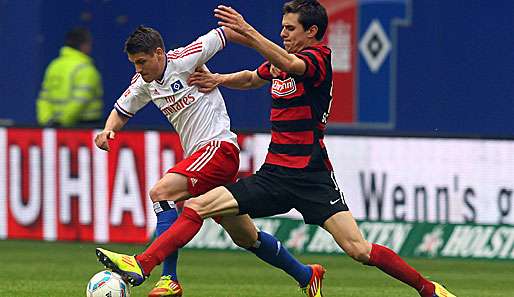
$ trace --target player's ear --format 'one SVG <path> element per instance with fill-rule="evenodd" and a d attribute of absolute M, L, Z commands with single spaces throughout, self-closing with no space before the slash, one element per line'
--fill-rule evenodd
<path fill-rule="evenodd" d="M 319 29 L 317 25 L 312 25 L 312 26 L 308 28 L 306 32 L 308 37 L 311 38 L 315 38 L 317 33 Z"/>
<path fill-rule="evenodd" d="M 157 47 L 155 51 L 155 55 L 156 53 L 159 57 L 164 55 L 164 50 L 162 48 L 158 47 Z"/>

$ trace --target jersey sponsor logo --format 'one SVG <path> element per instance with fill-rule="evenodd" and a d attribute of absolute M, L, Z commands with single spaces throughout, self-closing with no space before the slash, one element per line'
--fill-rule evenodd
<path fill-rule="evenodd" d="M 176 93 L 177 92 L 183 89 L 184 87 L 181 81 L 179 80 L 177 80 L 171 84 L 171 90 Z"/>
<path fill-rule="evenodd" d="M 197 98 L 191 94 L 188 94 L 184 96 L 174 104 L 169 104 L 160 109 L 166 116 L 168 116 L 185 108 L 195 102 Z"/>
<path fill-rule="evenodd" d="M 275 95 L 280 97 L 289 95 L 295 93 L 297 89 L 296 88 L 296 84 L 293 78 L 289 78 L 285 80 L 275 79 L 272 80 L 272 88 L 271 92 Z"/>
<path fill-rule="evenodd" d="M 164 97 L 164 100 L 169 104 L 173 104 L 175 101 L 175 96 L 173 95 L 169 96 Z"/>
<path fill-rule="evenodd" d="M 123 96 L 126 97 L 131 93 L 130 88 L 129 88 L 124 92 Z"/>

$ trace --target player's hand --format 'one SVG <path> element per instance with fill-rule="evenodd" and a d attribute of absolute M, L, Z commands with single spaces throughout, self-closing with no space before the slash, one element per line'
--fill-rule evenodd
<path fill-rule="evenodd" d="M 282 70 L 277 67 L 273 65 L 271 65 L 270 68 L 270 72 L 273 77 L 278 77 L 282 71 Z"/>
<path fill-rule="evenodd" d="M 250 31 L 251 32 L 256 30 L 244 20 L 243 16 L 234 9 L 230 7 L 222 5 L 219 5 L 214 11 L 214 16 L 219 19 L 218 25 L 223 26 L 229 28 L 237 33 L 238 33 L 245 37 L 249 35 Z"/>
<path fill-rule="evenodd" d="M 111 130 L 104 130 L 96 135 L 95 139 L 95 143 L 97 147 L 103 150 L 107 151 L 111 150 L 110 149 L 108 141 L 114 139 L 115 137 L 115 132 Z"/>
<path fill-rule="evenodd" d="M 198 67 L 195 72 L 191 74 L 188 80 L 188 84 L 197 86 L 199 91 L 203 93 L 208 93 L 212 91 L 221 83 L 216 79 L 217 75 L 210 72 L 204 67 Z"/>

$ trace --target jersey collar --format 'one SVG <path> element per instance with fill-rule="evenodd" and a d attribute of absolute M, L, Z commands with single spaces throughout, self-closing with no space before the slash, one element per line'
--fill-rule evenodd
<path fill-rule="evenodd" d="M 165 66 L 164 70 L 160 79 L 156 80 L 155 80 L 158 84 L 162 85 L 164 82 L 164 80 L 167 69 L 168 60 L 166 58 L 165 61 Z"/>

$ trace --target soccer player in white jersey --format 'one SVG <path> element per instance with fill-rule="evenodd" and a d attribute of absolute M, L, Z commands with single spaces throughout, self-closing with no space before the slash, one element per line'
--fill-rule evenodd
<path fill-rule="evenodd" d="M 202 36 L 188 46 L 166 52 L 161 35 L 155 29 L 139 26 L 127 39 L 125 46 L 129 61 L 134 64 L 136 72 L 128 88 L 117 101 L 106 122 L 104 130 L 95 137 L 95 144 L 102 149 L 109 151 L 109 140 L 114 139 L 116 133 L 143 107 L 151 101 L 158 107 L 178 133 L 185 153 L 185 158 L 168 171 L 153 187 L 149 192 L 157 218 L 157 235 L 164 233 L 177 218 L 175 202 L 199 195 L 219 186 L 234 182 L 239 168 L 239 151 L 235 134 L 230 131 L 230 122 L 221 93 L 216 89 L 206 94 L 199 92 L 198 87 L 188 85 L 187 80 L 197 67 L 202 67 L 217 52 L 225 46 L 227 36 L 232 40 L 237 40 L 237 34 L 229 29 L 217 28 Z M 272 235 L 257 230 L 247 214 L 216 219 L 229 234 L 236 244 L 256 254 L 259 258 L 291 275 L 304 288 L 320 280 L 320 266 L 302 265 Z M 159 259 L 163 264 L 163 273 L 161 278 L 150 292 L 148 296 L 182 296 L 182 288 L 176 275 L 177 253 Z M 128 266 L 123 270 L 138 269 L 139 265 L 132 259 L 119 258 L 119 262 Z M 134 285 L 140 284 L 145 279 L 137 279 L 138 274 L 123 273 L 125 277 Z M 97 248 L 97 256 L 102 257 L 110 251 Z M 106 263 L 108 267 L 120 272 L 117 266 Z M 188 216 L 190 210 L 186 208 L 181 215 Z M 116 255 L 110 254 L 111 258 L 116 259 Z"/>

